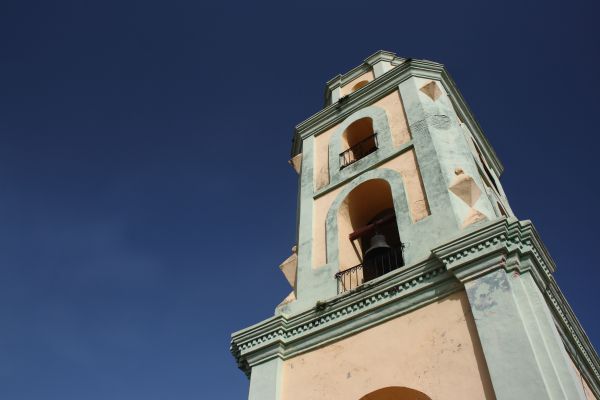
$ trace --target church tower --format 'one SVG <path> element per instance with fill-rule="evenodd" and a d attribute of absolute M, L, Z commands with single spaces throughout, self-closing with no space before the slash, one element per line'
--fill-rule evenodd
<path fill-rule="evenodd" d="M 556 267 L 530 220 L 517 220 L 499 180 L 503 167 L 444 66 L 435 62 L 402 58 L 380 50 L 359 66 L 327 82 L 324 108 L 296 127 L 290 163 L 299 174 L 297 245 L 280 267 L 294 290 L 276 309 L 273 317 L 233 334 L 231 348 L 237 363 L 250 379 L 249 400 L 459 400 L 600 399 L 600 360 L 552 275 Z"/>

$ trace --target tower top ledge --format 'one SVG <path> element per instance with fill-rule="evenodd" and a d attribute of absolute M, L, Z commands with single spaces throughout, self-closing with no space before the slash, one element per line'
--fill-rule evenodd
<path fill-rule="evenodd" d="M 332 104 L 331 95 L 334 90 L 343 86 L 369 72 L 380 68 L 382 72 L 395 67 L 406 61 L 408 59 L 398 56 L 392 52 L 384 50 L 379 50 L 365 59 L 363 63 L 343 74 L 338 74 L 326 83 L 325 94 L 325 105 Z"/>

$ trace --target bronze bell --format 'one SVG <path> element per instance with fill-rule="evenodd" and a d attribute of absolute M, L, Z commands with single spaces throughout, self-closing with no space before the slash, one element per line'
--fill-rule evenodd
<path fill-rule="evenodd" d="M 391 247 L 387 244 L 384 234 L 376 233 L 371 239 L 370 246 L 364 254 L 366 258 L 370 253 L 375 254 L 382 252 L 383 250 L 388 251 Z"/>

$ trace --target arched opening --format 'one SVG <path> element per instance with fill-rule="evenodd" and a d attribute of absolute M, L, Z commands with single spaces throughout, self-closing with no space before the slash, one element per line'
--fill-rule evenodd
<path fill-rule="evenodd" d="M 340 265 L 340 271 L 337 275 L 339 292 L 346 291 L 385 274 L 404 265 L 402 246 L 396 219 L 391 188 L 388 182 L 382 179 L 373 179 L 365 182 L 353 189 L 342 203 L 338 211 L 338 258 Z"/>
<path fill-rule="evenodd" d="M 360 89 L 368 84 L 370 82 L 367 80 L 363 80 L 357 83 L 352 87 L 351 92 L 354 92 Z"/>
<path fill-rule="evenodd" d="M 340 155 L 340 168 L 343 168 L 372 153 L 377 150 L 377 140 L 376 133 L 373 128 L 373 122 L 371 118 L 366 117 L 358 120 L 349 125 L 342 134 L 342 141 L 343 151 Z"/>
<path fill-rule="evenodd" d="M 360 398 L 360 400 L 433 400 L 423 393 L 419 391 L 412 389 L 404 387 L 385 387 L 387 388 L 380 389 L 370 393 Z"/>

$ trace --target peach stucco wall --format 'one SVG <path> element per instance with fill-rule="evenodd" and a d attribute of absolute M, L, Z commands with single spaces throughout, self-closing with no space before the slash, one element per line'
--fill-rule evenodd
<path fill-rule="evenodd" d="M 336 131 L 338 126 L 337 125 L 332 128 L 315 137 L 314 146 L 314 172 L 315 190 L 326 186 L 329 182 L 329 160 L 328 156 L 329 144 L 332 136 Z"/>
<path fill-rule="evenodd" d="M 417 221 L 429 215 L 429 209 L 420 174 L 416 161 L 414 151 L 410 150 L 390 160 L 382 165 L 381 168 L 393 169 L 400 172 L 408 198 L 409 207 L 412 221 Z M 313 250 L 312 254 L 313 262 L 313 267 L 318 267 L 326 264 L 326 236 L 325 225 L 327 214 L 331 205 L 338 195 L 345 188 L 343 186 L 318 198 L 314 201 L 313 214 Z M 360 262 L 349 241 L 346 241 L 348 246 L 340 247 L 340 251 L 345 255 L 339 258 L 344 260 L 343 266 L 348 266 L 355 265 Z"/>
<path fill-rule="evenodd" d="M 358 83 L 365 80 L 370 82 L 374 79 L 374 75 L 372 71 L 370 71 L 349 82 L 343 86 L 341 88 L 341 96 L 343 96 L 347 95 L 352 92 L 353 87 Z"/>
<path fill-rule="evenodd" d="M 385 387 L 394 386 L 408 387 L 422 392 L 435 400 L 495 399 L 487 369 L 464 292 L 459 292 L 442 300 L 328 345 L 285 361 L 283 365 L 282 400 L 357 400 L 369 393 Z"/>
<path fill-rule="evenodd" d="M 395 170 L 401 173 L 408 201 L 409 208 L 411 213 L 411 218 L 413 222 L 419 221 L 429 215 L 429 207 L 416 157 L 413 149 L 397 157 L 390 160 L 380 167 Z"/>
<path fill-rule="evenodd" d="M 386 112 L 392 136 L 392 142 L 395 147 L 397 147 L 404 143 L 408 142 L 411 138 L 404 109 L 399 92 L 400 91 L 394 91 L 394 92 L 386 96 L 374 103 L 374 105 L 383 108 Z"/>

